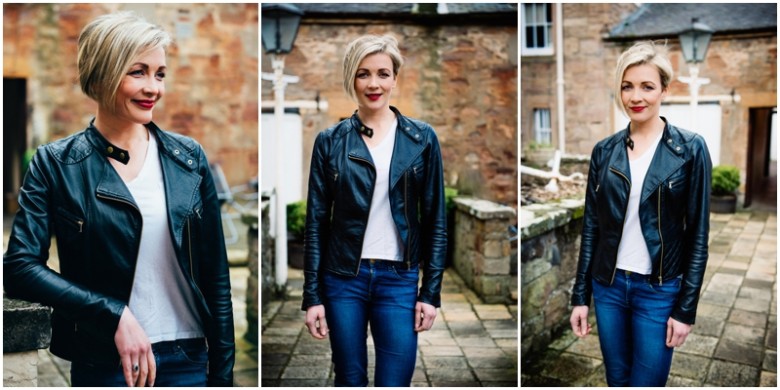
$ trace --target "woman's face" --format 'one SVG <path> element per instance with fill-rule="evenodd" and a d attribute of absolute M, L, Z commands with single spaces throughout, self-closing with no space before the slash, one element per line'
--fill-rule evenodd
<path fill-rule="evenodd" d="M 359 64 L 355 79 L 354 86 L 358 101 L 359 108 L 370 110 L 380 110 L 389 107 L 390 93 L 396 85 L 396 78 L 393 72 L 393 65 L 390 55 L 383 53 L 375 53 L 365 57 Z"/>
<path fill-rule="evenodd" d="M 146 124 L 152 121 L 152 114 L 154 107 L 164 94 L 164 79 L 166 70 L 165 59 L 165 52 L 161 47 L 143 52 L 132 64 L 121 81 L 117 91 L 115 105 L 115 115 L 123 120 L 139 124 Z"/>
<path fill-rule="evenodd" d="M 659 117 L 661 103 L 666 95 L 666 89 L 662 87 L 659 70 L 653 65 L 647 64 L 642 64 L 629 67 L 624 73 L 621 88 L 621 97 L 622 103 L 629 117 L 632 122 L 644 122 L 651 119 Z"/>

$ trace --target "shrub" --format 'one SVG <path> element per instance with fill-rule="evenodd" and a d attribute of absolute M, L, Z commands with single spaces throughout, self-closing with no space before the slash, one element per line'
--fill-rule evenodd
<path fill-rule="evenodd" d="M 719 165 L 712 169 L 712 194 L 717 195 L 725 195 L 732 194 L 736 191 L 740 184 L 740 174 L 737 167 L 725 165 Z"/>
<path fill-rule="evenodd" d="M 287 204 L 286 208 L 287 212 L 287 231 L 302 239 L 305 228 L 306 220 L 306 201 L 300 201 Z"/>

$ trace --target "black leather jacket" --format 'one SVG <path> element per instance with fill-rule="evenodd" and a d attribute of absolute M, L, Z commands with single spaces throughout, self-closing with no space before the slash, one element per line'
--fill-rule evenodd
<path fill-rule="evenodd" d="M 64 359 L 95 364 L 120 364 L 114 337 L 121 315 L 130 297 L 142 226 L 142 217 L 127 187 L 108 161 L 107 157 L 126 162 L 126 152 L 110 144 L 91 123 L 86 130 L 61 140 L 39 147 L 30 165 L 19 196 L 20 209 L 15 218 L 7 251 L 4 256 L 4 286 L 8 295 L 53 307 L 51 352 Z M 195 295 L 208 344 L 209 364 L 208 385 L 231 386 L 235 355 L 233 318 L 228 267 L 217 196 L 205 154 L 200 146 L 190 138 L 166 132 L 151 123 L 146 126 L 157 139 L 164 182 L 170 231 L 178 262 Z M 52 234 L 56 234 L 61 273 L 55 273 L 46 266 Z"/>
<path fill-rule="evenodd" d="M 708 257 L 709 213 L 709 201 L 711 182 L 711 160 L 704 139 L 696 134 L 676 127 L 667 123 L 643 184 L 639 207 L 640 222 L 652 263 L 651 281 L 659 283 L 682 275 L 682 287 L 671 316 L 682 323 L 693 324 Z M 592 292 L 591 278 L 610 286 L 615 277 L 618 247 L 621 237 L 631 184 L 629 165 L 626 148 L 627 128 L 598 143 L 594 148 L 590 163 L 579 262 L 571 301 L 573 306 L 589 304 Z"/>
<path fill-rule="evenodd" d="M 317 135 L 313 151 L 308 188 L 307 215 L 305 238 L 305 279 L 302 309 L 322 303 L 319 288 L 319 274 L 326 271 L 342 275 L 357 276 L 360 264 L 362 244 L 366 228 L 376 174 L 370 153 L 357 129 L 362 125 L 356 114 Z M 417 300 L 439 307 L 442 275 L 445 266 L 447 242 L 446 219 L 441 151 L 435 132 L 428 124 L 405 117 L 396 108 L 391 107 L 397 116 L 398 124 L 390 170 L 390 201 L 393 219 L 404 244 L 404 262 L 408 268 L 422 263 L 423 280 Z"/>

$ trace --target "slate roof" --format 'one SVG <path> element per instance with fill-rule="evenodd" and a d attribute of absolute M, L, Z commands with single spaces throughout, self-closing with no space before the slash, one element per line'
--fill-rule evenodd
<path fill-rule="evenodd" d="M 403 4 L 371 3 L 331 3 L 327 4 L 309 3 L 294 3 L 298 7 L 304 11 L 304 18 L 402 18 L 407 19 L 424 18 L 429 19 L 433 18 L 470 17 L 479 16 L 484 17 L 499 16 L 503 19 L 510 15 L 516 21 L 518 13 L 518 5 L 513 3 L 494 3 L 490 4 L 482 3 L 462 3 L 454 4 L 446 3 L 446 13 L 438 13 L 436 4 L 432 3 L 424 4 L 407 3 Z"/>
<path fill-rule="evenodd" d="M 657 3 L 643 5 L 609 31 L 607 39 L 614 40 L 645 38 L 657 38 L 675 36 L 691 26 L 691 18 L 695 17 L 715 31 L 715 35 L 722 34 L 756 32 L 777 31 L 777 4 L 773 3 L 761 4 L 699 4 L 689 3 L 683 4 Z"/>

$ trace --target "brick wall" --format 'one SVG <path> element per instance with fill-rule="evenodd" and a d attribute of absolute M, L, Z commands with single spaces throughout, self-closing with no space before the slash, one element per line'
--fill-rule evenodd
<path fill-rule="evenodd" d="M 28 146 L 33 147 L 83 130 L 96 111 L 96 103 L 85 96 L 79 88 L 76 64 L 78 35 L 86 24 L 99 15 L 124 10 L 134 10 L 162 27 L 172 35 L 175 43 L 169 48 L 167 59 L 166 93 L 155 112 L 155 122 L 164 129 L 191 136 L 203 145 L 211 161 L 221 162 L 230 184 L 239 184 L 258 174 L 258 103 L 257 96 L 258 74 L 258 15 L 257 4 L 34 4 L 3 4 L 3 65 L 4 77 L 26 78 L 28 82 Z"/>

